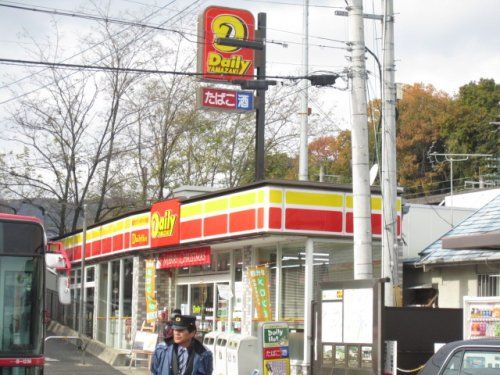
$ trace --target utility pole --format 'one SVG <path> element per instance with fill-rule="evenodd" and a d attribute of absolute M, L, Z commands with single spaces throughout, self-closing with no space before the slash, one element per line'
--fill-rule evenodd
<path fill-rule="evenodd" d="M 351 92 L 352 114 L 352 128 L 351 132 L 352 146 L 353 202 L 353 226 L 354 248 L 354 279 L 369 279 L 373 277 L 372 252 L 371 207 L 371 196 L 369 178 L 368 121 L 367 114 L 366 83 L 365 50 L 363 16 L 363 5 L 362 0 L 348 0 L 349 33 L 351 50 L 351 64 L 352 86 Z"/>
<path fill-rule="evenodd" d="M 301 104 L 300 117 L 301 121 L 300 126 L 300 136 L 299 159 L 299 180 L 304 181 L 308 181 L 308 92 L 309 82 L 306 78 L 301 81 Z M 308 53 L 309 33 L 308 29 L 309 7 L 309 0 L 304 0 L 303 13 L 303 41 L 302 60 L 303 76 L 307 77 L 309 73 L 308 60 Z"/>
<path fill-rule="evenodd" d="M 395 207 L 397 196 L 396 153 L 396 95 L 394 49 L 394 27 L 393 0 L 384 0 L 383 31 L 383 72 L 382 125 L 382 179 L 381 184 L 383 200 L 382 251 L 382 277 L 389 278 L 389 282 L 385 283 L 385 306 L 394 306 L 394 286 L 399 285 L 398 274 L 398 252 L 396 227 L 397 223 L 397 215 Z"/>

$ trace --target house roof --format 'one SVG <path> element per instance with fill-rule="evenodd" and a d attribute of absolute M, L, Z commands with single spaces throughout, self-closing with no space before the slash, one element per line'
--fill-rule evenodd
<path fill-rule="evenodd" d="M 466 249 L 449 249 L 443 248 L 442 239 L 458 236 L 476 235 L 496 232 L 500 230 L 500 194 L 488 203 L 433 243 L 424 249 L 420 254 L 420 259 L 413 263 L 417 266 L 450 263 L 458 263 L 471 262 L 500 260 L 500 251 L 474 248 Z"/>

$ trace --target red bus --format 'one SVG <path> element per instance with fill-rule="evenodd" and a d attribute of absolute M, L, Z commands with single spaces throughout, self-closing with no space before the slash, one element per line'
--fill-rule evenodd
<path fill-rule="evenodd" d="M 47 240 L 41 221 L 35 217 L 5 214 L 0 214 L 0 375 L 33 375 L 43 374 L 44 357 L 43 352 L 45 330 L 44 319 L 45 266 L 45 256 L 47 249 Z"/>

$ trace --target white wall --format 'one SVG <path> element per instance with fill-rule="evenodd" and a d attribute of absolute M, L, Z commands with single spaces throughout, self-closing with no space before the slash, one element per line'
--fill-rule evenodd
<path fill-rule="evenodd" d="M 479 209 L 485 205 L 490 201 L 500 194 L 500 188 L 495 188 L 497 189 L 484 190 L 461 194 L 455 195 L 451 198 L 450 196 L 445 197 L 445 206 L 462 207 Z"/>
<path fill-rule="evenodd" d="M 414 204 L 408 204 L 409 210 L 403 217 L 402 226 L 402 232 L 404 241 L 403 248 L 403 259 L 409 259 L 417 257 L 418 253 L 451 229 L 451 208 L 449 207 Z M 477 209 L 453 208 L 453 222 L 455 226 L 476 211 Z"/>
<path fill-rule="evenodd" d="M 439 308 L 461 308 L 463 303 L 463 296 L 477 296 L 477 275 L 475 266 L 462 266 L 460 267 L 446 267 L 429 270 L 425 272 L 421 272 L 414 281 L 415 285 L 422 284 L 433 284 L 437 285 L 439 294 L 438 301 Z"/>

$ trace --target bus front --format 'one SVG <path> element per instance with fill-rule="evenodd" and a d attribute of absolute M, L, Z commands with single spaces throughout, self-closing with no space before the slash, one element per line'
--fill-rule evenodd
<path fill-rule="evenodd" d="M 43 350 L 44 327 L 43 322 L 44 296 L 44 269 L 45 237 L 42 225 L 36 218 L 24 216 L 0 214 L 0 375 L 35 375 L 42 374 L 44 361 Z"/>

